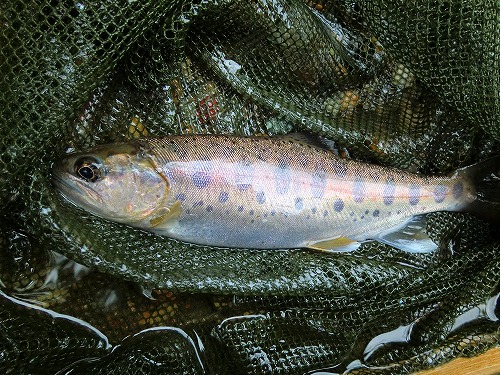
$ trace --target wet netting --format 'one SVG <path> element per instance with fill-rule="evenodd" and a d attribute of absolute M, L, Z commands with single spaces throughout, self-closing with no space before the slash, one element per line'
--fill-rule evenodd
<path fill-rule="evenodd" d="M 351 254 L 334 254 L 294 249 L 278 251 L 211 248 L 186 244 L 96 218 L 59 200 L 50 183 L 50 167 L 66 150 L 141 137 L 192 133 L 256 135 L 308 131 L 334 141 L 340 155 L 424 174 L 441 174 L 500 153 L 500 5 L 496 0 L 467 1 L 423 0 L 418 1 L 180 0 L 148 1 L 102 0 L 4 0 L 0 2 L 0 336 L 0 368 L 4 374 L 52 374 L 303 374 L 307 373 L 404 374 L 432 367 L 460 356 L 472 356 L 499 345 L 499 309 L 500 251 L 493 225 L 465 213 L 430 213 L 427 230 L 440 247 L 432 254 L 409 254 L 370 240 Z"/>

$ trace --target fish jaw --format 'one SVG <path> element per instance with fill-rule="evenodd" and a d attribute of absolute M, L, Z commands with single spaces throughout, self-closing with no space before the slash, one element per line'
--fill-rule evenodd
<path fill-rule="evenodd" d="M 52 173 L 52 183 L 56 190 L 61 196 L 66 201 L 77 207 L 82 206 L 82 201 L 87 195 L 88 197 L 83 205 L 87 209 L 92 212 L 97 211 L 102 205 L 102 199 L 99 194 L 89 187 L 81 184 L 80 180 L 69 174 L 60 173 L 55 167 Z"/>

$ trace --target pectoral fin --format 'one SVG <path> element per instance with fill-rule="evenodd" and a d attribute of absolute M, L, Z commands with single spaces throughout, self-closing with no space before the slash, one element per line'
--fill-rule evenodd
<path fill-rule="evenodd" d="M 170 223 L 178 219 L 182 211 L 181 206 L 181 201 L 177 200 L 170 208 L 163 207 L 155 212 L 156 215 L 150 221 L 151 228 L 155 228 L 156 229 L 168 227 Z"/>
<path fill-rule="evenodd" d="M 360 245 L 360 243 L 356 241 L 346 237 L 338 237 L 333 239 L 313 243 L 307 246 L 307 248 L 315 250 L 325 251 L 332 252 L 347 252 L 356 250 Z"/>

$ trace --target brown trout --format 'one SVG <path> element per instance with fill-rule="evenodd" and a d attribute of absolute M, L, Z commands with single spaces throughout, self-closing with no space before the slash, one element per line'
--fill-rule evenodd
<path fill-rule="evenodd" d="M 196 135 L 146 139 L 124 143 L 98 146 L 87 152 L 70 154 L 53 166 L 53 179 L 56 188 L 67 200 L 97 216 L 191 243 L 223 247 L 270 249 L 307 247 L 316 249 L 349 250 L 356 248 L 362 240 L 375 239 L 409 251 L 429 251 L 437 246 L 425 235 L 425 227 L 420 219 L 426 213 L 437 211 L 463 211 L 479 200 L 473 181 L 499 167 L 499 157 L 458 171 L 447 177 L 423 177 L 402 171 L 341 158 L 331 151 L 292 136 L 278 137 L 247 137 L 212 135 Z"/>

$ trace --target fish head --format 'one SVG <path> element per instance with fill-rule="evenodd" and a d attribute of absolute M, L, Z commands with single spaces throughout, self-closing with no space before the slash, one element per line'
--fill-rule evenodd
<path fill-rule="evenodd" d="M 54 187 L 66 200 L 83 209 L 95 215 L 118 222 L 141 227 L 141 223 L 147 221 L 156 210 L 163 206 L 168 195 L 169 187 L 167 179 L 154 165 L 145 145 L 138 142 L 124 143 L 97 146 L 87 152 L 71 153 L 55 163 L 52 169 L 52 179 Z"/>

